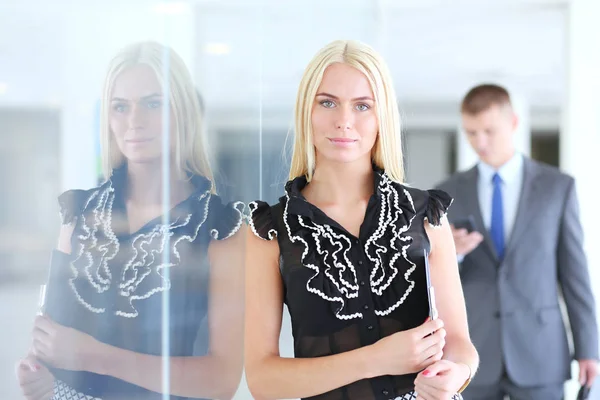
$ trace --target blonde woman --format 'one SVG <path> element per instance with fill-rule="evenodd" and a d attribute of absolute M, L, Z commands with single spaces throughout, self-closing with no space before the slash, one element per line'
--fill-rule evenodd
<path fill-rule="evenodd" d="M 57 249 L 53 253 L 45 314 L 35 319 L 32 353 L 19 365 L 19 375 L 23 391 L 28 398 L 77 399 L 161 399 L 164 392 L 173 398 L 231 398 L 235 392 L 242 372 L 243 283 L 242 270 L 244 237 L 238 231 L 242 225 L 242 204 L 223 204 L 216 194 L 201 132 L 202 119 L 197 93 L 184 63 L 172 50 L 156 43 L 137 43 L 124 49 L 110 63 L 102 101 L 101 130 L 106 183 L 92 190 L 70 190 L 59 197 L 63 224 Z M 163 140 L 165 126 L 170 132 L 170 140 Z M 48 381 L 53 383 L 53 390 L 48 390 Z"/>
<path fill-rule="evenodd" d="M 446 193 L 434 190 L 424 191 L 404 185 L 399 113 L 392 81 L 384 61 L 369 46 L 353 41 L 336 41 L 321 49 L 306 68 L 297 95 L 295 114 L 295 138 L 289 181 L 279 202 L 271 206 L 263 202 L 252 202 L 251 228 L 255 235 L 248 235 L 246 267 L 246 373 L 249 386 L 256 399 L 304 398 L 324 399 L 413 399 L 436 400 L 457 398 L 477 369 L 478 355 L 469 338 L 465 308 L 451 233 L 444 214 L 452 201 Z M 279 357 L 279 339 L 284 302 L 291 315 L 295 355 L 292 359 Z M 429 320 L 424 251 L 428 254 L 432 283 L 436 290 L 439 319 Z"/>

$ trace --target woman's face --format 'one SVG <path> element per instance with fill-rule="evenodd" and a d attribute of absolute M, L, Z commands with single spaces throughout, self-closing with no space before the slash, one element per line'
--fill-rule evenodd
<path fill-rule="evenodd" d="M 358 70 L 346 64 L 336 63 L 326 69 L 313 104 L 312 117 L 313 142 L 317 153 L 317 159 L 324 159 L 335 162 L 348 163 L 366 158 L 370 160 L 372 151 L 378 135 L 378 120 L 376 106 L 372 89 L 366 76 Z"/>
<path fill-rule="evenodd" d="M 152 163 L 160 160 L 162 153 L 163 110 L 164 98 L 162 88 L 154 72 L 148 65 L 136 65 L 122 71 L 115 80 L 110 101 L 109 121 L 110 129 L 121 152 L 129 163 Z M 175 137 L 175 121 L 171 112 L 170 121 L 171 138 Z"/>

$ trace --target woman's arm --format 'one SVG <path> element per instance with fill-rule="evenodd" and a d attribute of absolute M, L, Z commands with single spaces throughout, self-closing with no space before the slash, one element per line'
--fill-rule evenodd
<path fill-rule="evenodd" d="M 27 400 L 48 400 L 53 396 L 54 386 L 54 376 L 43 364 L 42 366 L 31 351 L 28 355 L 17 363 L 16 370 L 17 379 L 23 395 Z M 68 224 L 61 224 L 58 237 L 56 249 L 61 252 L 67 254 L 71 254 L 71 240 L 75 226 L 75 222 Z"/>
<path fill-rule="evenodd" d="M 68 224 L 61 224 L 58 240 L 57 246 L 57 250 L 58 250 L 66 254 L 71 254 L 72 249 L 71 248 L 71 241 L 75 226 L 75 222 Z"/>
<path fill-rule="evenodd" d="M 471 368 L 472 374 L 477 370 L 479 359 L 478 354 L 470 339 L 465 302 L 456 259 L 454 243 L 452 235 L 447 219 L 443 217 L 441 227 L 432 227 L 426 223 L 426 231 L 431 243 L 430 259 L 431 281 L 435 291 L 436 304 L 439 316 L 443 320 L 447 335 L 443 358 L 458 363 L 465 363 Z"/>
<path fill-rule="evenodd" d="M 247 381 L 253 397 L 258 400 L 273 399 L 300 398 L 309 397 L 324 393 L 356 381 L 372 376 L 368 365 L 374 363 L 369 357 L 369 349 L 365 348 L 331 356 L 298 359 L 280 357 L 279 345 L 283 308 L 283 287 L 279 267 L 279 247 L 277 241 L 265 241 L 249 233 L 246 249 L 246 335 L 245 356 Z"/>
<path fill-rule="evenodd" d="M 429 256 L 430 264 L 431 283 L 435 291 L 435 296 L 439 317 L 443 320 L 447 335 L 444 349 L 443 359 L 420 373 L 415 382 L 417 392 L 433 398 L 440 393 L 454 394 L 475 374 L 479 361 L 478 354 L 470 339 L 465 302 L 456 259 L 453 237 L 447 219 L 443 218 L 439 227 L 432 227 L 426 223 L 426 231 L 431 244 L 431 251 Z"/>

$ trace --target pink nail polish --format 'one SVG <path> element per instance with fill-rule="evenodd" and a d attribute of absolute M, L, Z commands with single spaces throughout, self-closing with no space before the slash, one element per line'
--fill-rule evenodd
<path fill-rule="evenodd" d="M 424 370 L 423 373 L 424 376 L 428 376 L 430 375 L 430 371 L 428 370 Z"/>

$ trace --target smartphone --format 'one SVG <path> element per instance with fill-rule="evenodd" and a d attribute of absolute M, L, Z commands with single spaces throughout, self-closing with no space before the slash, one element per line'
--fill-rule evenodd
<path fill-rule="evenodd" d="M 43 315 L 45 311 L 46 299 L 46 287 L 48 287 L 44 284 L 43 283 L 40 287 L 39 295 L 38 300 L 38 310 L 36 314 L 37 315 Z"/>
<path fill-rule="evenodd" d="M 474 215 L 470 215 L 466 218 L 461 219 L 454 221 L 453 226 L 457 229 L 466 229 L 468 233 L 471 233 L 476 230 L 475 225 L 475 220 L 473 216 Z"/>
<path fill-rule="evenodd" d="M 424 260 L 426 280 L 426 284 L 428 297 L 429 307 L 429 316 L 432 321 L 438 318 L 438 314 L 435 302 L 435 296 L 434 289 L 431 283 L 430 275 L 429 256 L 427 251 L 425 248 L 424 253 Z"/>
<path fill-rule="evenodd" d="M 577 400 L 583 400 L 588 399 L 590 390 L 589 386 L 583 385 L 580 389 L 577 396 Z"/>

